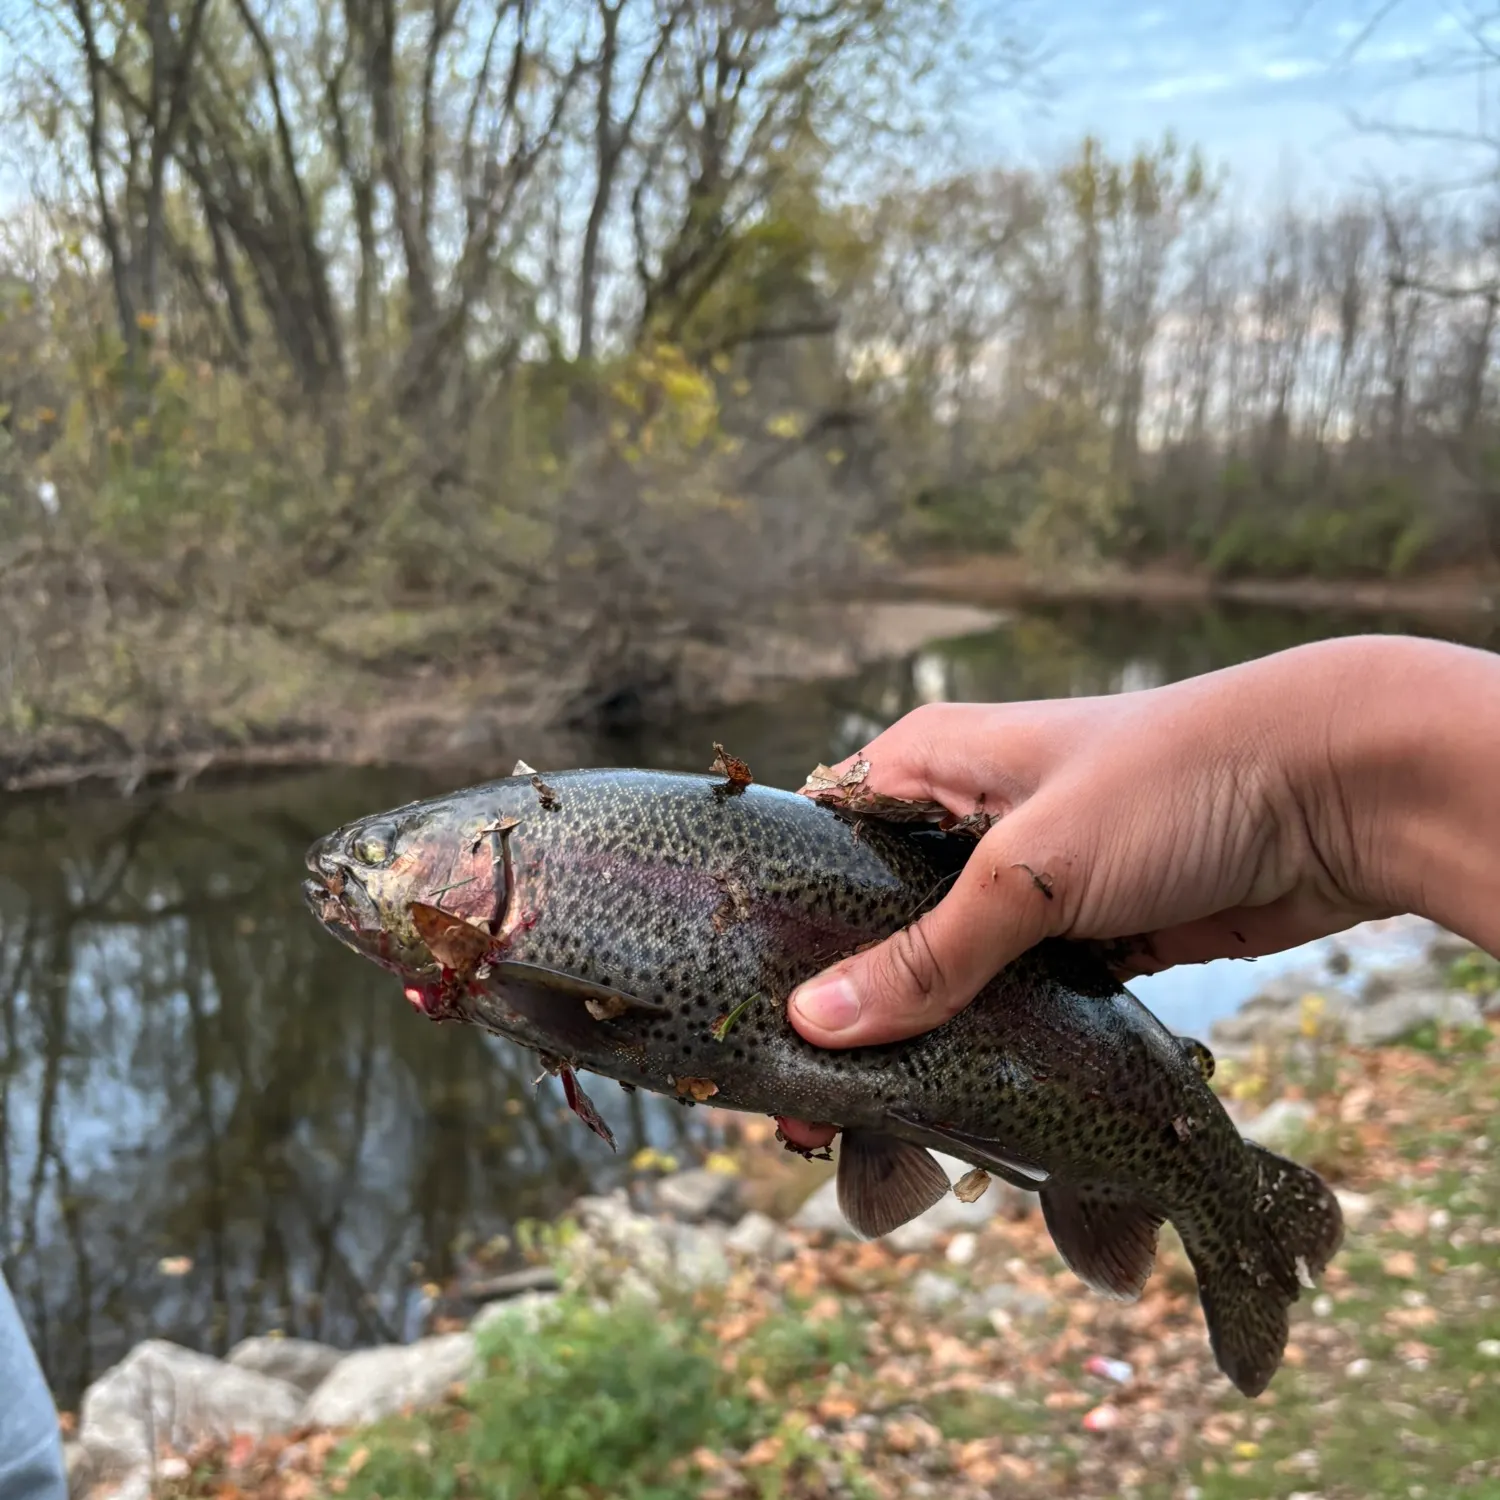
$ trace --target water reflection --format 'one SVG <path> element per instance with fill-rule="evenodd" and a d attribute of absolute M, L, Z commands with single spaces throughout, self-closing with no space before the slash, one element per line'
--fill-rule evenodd
<path fill-rule="evenodd" d="M 535 1059 L 479 1033 L 434 1027 L 406 1010 L 392 981 L 327 938 L 306 915 L 299 896 L 302 852 L 314 837 L 350 817 L 440 788 L 420 774 L 326 772 L 123 803 L 77 798 L 0 800 L 0 1246 L 4 1267 L 60 1399 L 71 1402 L 88 1379 L 148 1333 L 219 1353 L 245 1334 L 272 1327 L 345 1345 L 404 1336 L 414 1288 L 448 1273 L 463 1240 L 504 1231 L 522 1217 L 545 1215 L 614 1172 L 641 1144 L 673 1145 L 697 1118 L 668 1102 L 599 1085 L 594 1095 L 620 1138 L 618 1158 L 566 1114 L 550 1082 L 534 1089 Z M 1078 610 L 1026 615 L 997 633 L 948 644 L 841 683 L 796 688 L 767 703 L 648 731 L 628 741 L 567 747 L 567 761 L 705 769 L 714 738 L 749 759 L 760 780 L 793 787 L 814 763 L 848 755 L 905 710 L 935 698 L 993 700 L 1132 690 L 1352 627 L 1326 619 Z"/>
<path fill-rule="evenodd" d="M 406 1010 L 392 981 L 328 940 L 305 915 L 297 890 L 301 850 L 334 821 L 420 792 L 419 779 L 328 774 L 133 805 L 24 801 L 0 809 L 0 1211 L 6 1270 L 54 1383 L 65 1398 L 136 1339 L 152 1332 L 219 1353 L 247 1332 L 269 1327 L 346 1344 L 399 1337 L 406 1297 L 425 1277 L 447 1275 L 459 1236 L 500 1232 L 520 1217 L 549 1214 L 611 1166 L 568 1117 L 551 1085 L 534 1091 L 535 1059 L 476 1033 L 434 1028 Z M 625 1154 L 648 1142 L 669 1145 L 685 1113 L 600 1092 Z M 192 1259 L 186 1275 L 164 1274 L 161 1260 Z"/>

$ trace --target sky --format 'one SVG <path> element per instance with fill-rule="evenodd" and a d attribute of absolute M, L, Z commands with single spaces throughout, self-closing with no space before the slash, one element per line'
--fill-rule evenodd
<path fill-rule="evenodd" d="M 1354 181 L 1402 177 L 1426 180 L 1472 173 L 1477 161 L 1446 146 L 1397 142 L 1356 127 L 1349 114 L 1451 129 L 1473 129 L 1480 119 L 1481 81 L 1430 65 L 1466 45 L 1469 17 L 1494 6 L 1494 0 L 963 0 L 976 39 L 1010 27 L 1042 50 L 1044 61 L 1028 89 L 976 87 L 960 116 L 965 156 L 1008 165 L 1053 163 L 1089 131 L 1118 152 L 1160 139 L 1169 128 L 1229 169 L 1235 189 L 1252 206 L 1337 193 Z M 0 152 L 0 207 L 23 198 L 24 185 L 12 162 Z M 1500 121 L 1500 64 L 1481 83 L 1496 94 L 1496 122 Z M 1499 19 L 1487 37 L 1500 55 Z"/>
<path fill-rule="evenodd" d="M 1091 130 L 1117 151 L 1160 138 L 1168 128 L 1227 167 L 1239 190 L 1258 202 L 1336 192 L 1354 180 L 1470 175 L 1482 158 L 1457 152 L 1451 144 L 1399 142 L 1357 127 L 1350 114 L 1443 129 L 1473 130 L 1480 121 L 1481 83 L 1433 64 L 1469 45 L 1470 5 L 1442 0 L 1082 0 L 1017 0 L 1021 29 L 1046 52 L 1041 101 L 998 91 L 969 110 L 965 131 L 974 151 L 1001 159 L 1047 160 Z M 1500 44 L 1500 25 L 1490 27 L 1490 42 Z M 995 0 L 973 0 L 983 15 Z"/>

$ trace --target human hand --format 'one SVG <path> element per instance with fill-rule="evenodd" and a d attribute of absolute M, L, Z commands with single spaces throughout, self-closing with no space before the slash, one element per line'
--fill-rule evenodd
<path fill-rule="evenodd" d="M 1377 637 L 1324 642 L 1156 689 L 1106 697 L 999 705 L 947 704 L 918 708 L 836 768 L 869 761 L 866 788 L 898 798 L 936 801 L 960 817 L 977 808 L 999 816 L 944 899 L 909 927 L 801 985 L 788 1002 L 793 1025 L 809 1042 L 838 1048 L 894 1041 L 931 1029 L 959 1011 L 1006 964 L 1046 936 L 1117 940 L 1121 978 L 1226 956 L 1252 957 L 1292 947 L 1373 917 L 1418 909 L 1419 860 L 1386 858 L 1410 847 L 1395 825 L 1423 777 L 1413 769 L 1401 728 L 1444 673 L 1482 661 L 1491 702 L 1496 702 L 1496 658 L 1439 643 Z M 784 1120 L 783 1131 L 799 1145 L 823 1145 L 833 1130 Z"/>

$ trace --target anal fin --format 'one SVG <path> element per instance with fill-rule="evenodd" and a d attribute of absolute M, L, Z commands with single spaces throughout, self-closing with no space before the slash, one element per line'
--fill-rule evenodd
<path fill-rule="evenodd" d="M 1046 1226 L 1063 1261 L 1077 1276 L 1098 1293 L 1118 1301 L 1138 1300 L 1153 1270 L 1160 1227 L 1165 1218 L 1132 1194 L 1107 1183 L 1068 1185 L 1052 1183 L 1042 1188 L 1039 1195 Z"/>
<path fill-rule="evenodd" d="M 888 1234 L 935 1205 L 950 1189 L 949 1177 L 926 1149 L 878 1132 L 853 1129 L 841 1133 L 837 1173 L 837 1195 L 840 1208 L 853 1230 L 869 1239 Z"/>

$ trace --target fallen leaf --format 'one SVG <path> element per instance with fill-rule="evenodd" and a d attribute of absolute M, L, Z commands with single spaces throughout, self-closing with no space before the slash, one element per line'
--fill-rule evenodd
<path fill-rule="evenodd" d="M 1412 1279 L 1417 1275 L 1417 1262 L 1414 1254 L 1407 1250 L 1398 1250 L 1386 1256 L 1382 1263 L 1382 1269 L 1386 1275 L 1393 1278 Z"/>
<path fill-rule="evenodd" d="M 492 938 L 485 929 L 424 903 L 414 902 L 408 907 L 414 928 L 440 965 L 455 973 L 466 976 L 478 966 L 491 946 Z"/>
<path fill-rule="evenodd" d="M 958 1179 L 953 1188 L 954 1195 L 963 1203 L 973 1203 L 983 1196 L 990 1184 L 989 1174 L 980 1168 L 974 1168 Z"/>
<path fill-rule="evenodd" d="M 750 768 L 746 762 L 729 754 L 721 743 L 715 742 L 713 746 L 715 758 L 710 768 L 711 773 L 724 776 L 728 787 L 738 790 L 752 784 L 753 778 Z"/>
<path fill-rule="evenodd" d="M 160 1274 L 171 1277 L 181 1277 L 189 1273 L 193 1269 L 194 1261 L 190 1256 L 184 1256 L 163 1257 L 158 1263 L 158 1270 Z"/>
<path fill-rule="evenodd" d="M 742 1463 L 745 1468 L 763 1467 L 774 1463 L 780 1455 L 783 1445 L 782 1438 L 775 1436 L 769 1436 L 754 1444 L 744 1457 Z"/>
<path fill-rule="evenodd" d="M 930 1422 L 914 1413 L 889 1419 L 883 1428 L 883 1438 L 886 1446 L 896 1453 L 908 1454 L 937 1447 L 942 1441 L 941 1432 Z"/>
<path fill-rule="evenodd" d="M 589 997 L 584 1000 L 585 1007 L 593 1018 L 601 1022 L 613 1020 L 630 1008 L 628 1000 L 622 996 L 612 995 L 603 998 Z"/>

